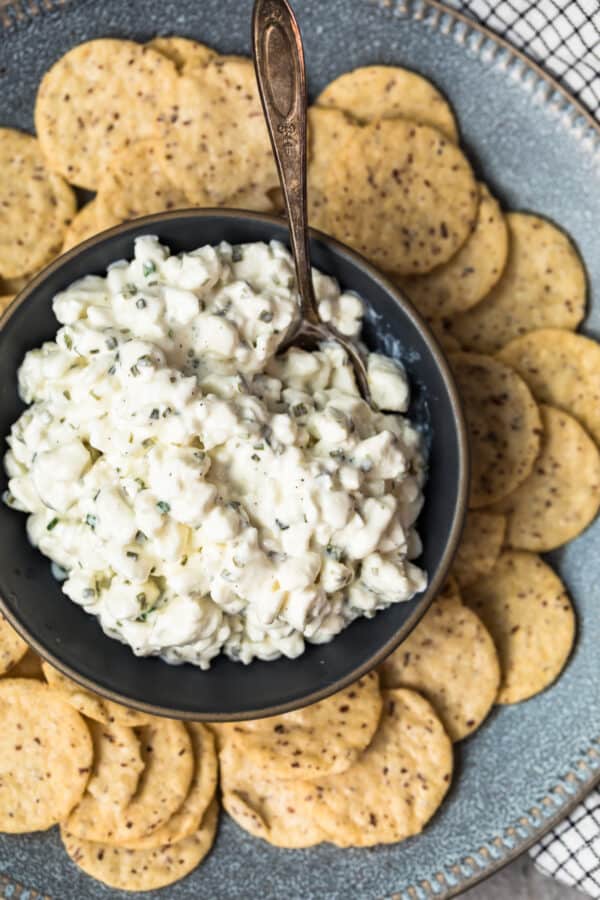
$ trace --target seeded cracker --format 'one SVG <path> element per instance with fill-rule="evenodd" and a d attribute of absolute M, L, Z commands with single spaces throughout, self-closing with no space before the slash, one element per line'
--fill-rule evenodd
<path fill-rule="evenodd" d="M 525 333 L 545 328 L 557 328 L 574 330 L 584 317 L 586 298 L 586 280 L 583 265 L 578 253 L 566 234 L 545 220 L 536 216 L 520 213 L 509 213 L 506 217 L 509 229 L 509 252 L 506 267 L 499 282 L 482 302 L 452 322 L 452 332 L 465 349 L 492 354 L 513 339 Z"/>
<path fill-rule="evenodd" d="M 326 185 L 328 172 L 340 147 L 348 140 L 353 138 L 358 132 L 359 126 L 345 113 L 336 109 L 326 109 L 313 106 L 308 110 L 308 149 L 309 161 L 307 179 L 309 225 L 313 227 L 328 231 L 327 214 L 328 198 Z"/>
<path fill-rule="evenodd" d="M 118 224 L 118 220 L 111 218 L 100 218 L 97 200 L 95 199 L 89 202 L 76 213 L 65 235 L 62 251 L 63 252 L 106 229 Z"/>
<path fill-rule="evenodd" d="M 575 631 L 575 618 L 573 609 L 564 587 L 557 575 L 535 554 L 511 551 L 502 554 L 490 574 L 465 590 L 465 601 L 483 620 L 493 637 L 500 659 L 502 676 L 497 702 L 503 704 L 515 703 L 526 699 L 545 689 L 558 677 L 566 662 L 572 647 Z"/>
<path fill-rule="evenodd" d="M 504 515 L 485 511 L 478 511 L 470 510 L 467 515 L 459 546 L 453 564 L 452 573 L 462 587 L 466 587 L 490 572 L 499 556 L 504 540 L 506 528 L 506 520 Z"/>
<path fill-rule="evenodd" d="M 435 129 L 398 119 L 387 119 L 364 126 L 355 139 L 342 145 L 330 169 L 326 184 L 330 233 L 364 255 L 375 265 L 390 272 L 405 275 L 427 272 L 448 260 L 466 241 L 476 220 L 479 193 L 470 165 L 460 150 Z"/>
<path fill-rule="evenodd" d="M 33 272 L 49 262 L 59 250 L 64 233 L 76 210 L 76 202 L 74 194 L 61 178 L 47 171 L 38 141 L 33 137 L 11 129 L 0 128 L 0 205 L 2 212 L 0 219 L 0 278 L 15 278 Z"/>
<path fill-rule="evenodd" d="M 37 273 L 33 272 L 16 278 L 0 278 L 0 294 L 5 295 L 9 295 L 12 297 L 20 292 Z"/>
<path fill-rule="evenodd" d="M 161 826 L 171 817 L 184 801 L 190 786 L 193 768 L 193 761 L 190 738 L 182 723 L 167 719 L 154 719 L 150 725 L 140 727 L 137 732 L 144 766 L 135 795 L 125 807 L 118 811 L 100 801 L 87 803 L 86 816 L 72 816 L 67 822 L 68 831 L 87 840 L 99 841 L 114 844 L 123 844 L 128 840 L 140 838 Z"/>
<path fill-rule="evenodd" d="M 241 827 L 277 846 L 295 847 L 308 846 L 324 839 L 340 846 L 372 846 L 379 843 L 392 843 L 419 833 L 439 806 L 448 788 L 452 772 L 452 744 L 429 703 L 413 691 L 398 689 L 383 692 L 384 705 L 381 722 L 372 741 L 353 766 L 344 772 L 314 781 L 263 781 L 252 776 L 241 751 L 227 746 L 221 756 L 224 806 Z"/>
<path fill-rule="evenodd" d="M 244 757 L 259 771 L 268 772 L 270 777 L 284 779 L 317 778 L 325 774 L 343 771 L 349 767 L 368 744 L 376 730 L 381 712 L 381 700 L 378 675 L 373 672 L 336 694 L 307 707 L 277 716 L 238 723 L 226 723 L 214 726 L 222 743 L 232 742 L 243 749 Z"/>
<path fill-rule="evenodd" d="M 317 783 L 305 780 L 278 780 L 265 771 L 258 771 L 253 763 L 247 759 L 243 744 L 229 741 L 219 751 L 222 800 L 225 810 L 247 832 L 266 841 L 275 847 L 292 848 L 306 848 L 327 840 L 327 836 L 320 826 L 312 808 L 317 799 Z"/>
<path fill-rule="evenodd" d="M 549 551 L 575 538 L 596 517 L 600 504 L 600 454 L 595 444 L 576 420 L 562 411 L 549 406 L 540 406 L 544 431 L 540 453 L 528 478 L 512 493 L 495 505 L 494 509 L 508 515 L 507 542 L 511 547 L 538 552 Z"/>
<path fill-rule="evenodd" d="M 30 679 L 7 679 L 0 681 L 0 814 L 0 831 L 18 833 L 47 829 L 66 817 L 81 797 L 89 777 L 92 763 L 92 742 L 85 722 L 65 701 L 61 695 L 47 686 Z"/>
<path fill-rule="evenodd" d="M 530 473 L 539 450 L 541 429 L 541 421 L 538 408 L 525 382 L 511 369 L 496 359 L 478 354 L 459 353 L 450 355 L 450 361 L 464 406 L 471 447 L 471 478 L 469 507 L 476 508 L 488 505 L 512 492 Z"/>
<path fill-rule="evenodd" d="M 345 111 L 364 123 L 383 118 L 403 118 L 436 128 L 454 143 L 458 143 L 458 130 L 450 105 L 432 83 L 417 73 L 399 67 L 374 65 L 358 68 L 342 75 L 329 84 L 316 100 L 317 106 L 334 108 Z"/>
<path fill-rule="evenodd" d="M 508 251 L 508 234 L 505 218 L 496 199 L 491 194 L 484 183 L 479 185 L 481 197 L 476 221 L 471 235 L 455 256 L 446 263 L 425 275 L 401 278 L 397 281 L 421 314 L 428 318 L 446 318 L 462 312 L 476 305 L 494 286 L 502 274 L 506 263 Z"/>
<path fill-rule="evenodd" d="M 134 141 L 156 136 L 156 118 L 175 94 L 178 78 L 176 66 L 161 53 L 127 40 L 99 39 L 79 45 L 60 58 L 41 80 L 35 107 L 35 124 L 42 151 L 48 166 L 76 185 L 93 190 L 97 188 L 113 153 Z"/>
<path fill-rule="evenodd" d="M 145 837 L 127 841 L 127 848 L 140 850 L 156 848 L 175 843 L 191 835 L 199 829 L 207 809 L 213 800 L 216 791 L 218 774 L 217 767 L 217 758 L 214 737 L 208 728 L 198 723 L 188 723 L 187 728 L 192 744 L 194 760 L 194 771 L 188 794 L 182 805 L 166 823 Z"/>
<path fill-rule="evenodd" d="M 387 688 L 409 688 L 419 692 L 431 703 L 452 740 L 459 741 L 477 729 L 494 704 L 500 680 L 500 669 L 495 646 L 487 630 L 476 614 L 462 604 L 460 597 L 450 593 L 436 598 L 425 615 L 407 639 L 385 661 L 380 668 L 382 684 Z"/>
<path fill-rule="evenodd" d="M 35 651 L 28 649 L 26 653 L 10 670 L 9 677 L 14 678 L 30 678 L 44 681 L 44 677 L 42 667 L 42 660 Z"/>
<path fill-rule="evenodd" d="M 198 866 L 212 847 L 218 822 L 218 803 L 215 799 L 207 812 L 200 828 L 192 835 L 174 844 L 146 850 L 134 850 L 82 840 L 70 834 L 62 826 L 61 836 L 66 851 L 72 860 L 87 874 L 116 889 L 132 891 L 147 891 L 167 886 L 181 879 Z"/>
<path fill-rule="evenodd" d="M 20 636 L 4 617 L 0 613 L 0 674 L 8 671 L 24 657 L 28 649 L 28 645 Z"/>
<path fill-rule="evenodd" d="M 155 141 L 147 140 L 137 142 L 116 153 L 111 159 L 101 180 L 95 202 L 98 217 L 100 221 L 110 221 L 121 222 L 151 214 L 190 206 L 183 191 L 169 180 L 160 163 L 159 143 Z"/>
<path fill-rule="evenodd" d="M 209 62 L 218 55 L 215 51 L 203 44 L 191 39 L 175 36 L 156 37 L 147 44 L 148 47 L 162 54 L 172 61 L 179 72 L 186 72 L 191 69 L 202 68 Z"/>
<path fill-rule="evenodd" d="M 67 701 L 79 712 L 89 718 L 104 723 L 114 723 L 122 725 L 135 726 L 148 724 L 152 719 L 149 715 L 105 699 L 94 693 L 83 688 L 54 668 L 48 662 L 43 662 L 42 666 L 45 678 L 51 686 L 64 693 Z"/>
<path fill-rule="evenodd" d="M 137 790 L 139 779 L 144 767 L 140 749 L 140 742 L 133 729 L 124 726 L 103 724 L 88 720 L 94 748 L 94 761 L 91 775 L 85 791 L 79 803 L 68 818 L 68 827 L 76 833 L 82 832 L 95 817 L 99 809 L 107 809 L 116 816 L 122 815 Z"/>
<path fill-rule="evenodd" d="M 270 211 L 272 205 L 267 192 L 277 187 L 279 183 L 259 96 L 252 61 L 238 57 L 218 57 L 191 75 L 182 75 L 175 86 L 168 110 L 159 120 L 164 168 L 169 179 L 183 190 L 191 203 L 203 206 L 230 206 Z"/>
<path fill-rule="evenodd" d="M 594 340 L 558 329 L 545 329 L 524 336 L 513 341 L 500 351 L 499 358 L 516 370 L 527 383 L 535 397 L 540 401 L 562 409 L 574 416 L 600 444 L 600 345 Z"/>

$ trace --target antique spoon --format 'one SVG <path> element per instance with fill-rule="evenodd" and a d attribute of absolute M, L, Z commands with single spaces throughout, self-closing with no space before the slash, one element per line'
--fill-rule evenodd
<path fill-rule="evenodd" d="M 371 403 L 366 367 L 356 343 L 320 318 L 312 281 L 307 216 L 307 95 L 303 46 L 299 26 L 290 5 L 284 0 L 256 0 L 253 12 L 253 56 L 260 96 L 269 132 L 285 203 L 300 300 L 300 313 L 281 349 L 296 345 L 312 348 L 324 341 L 335 341 L 341 345 L 350 359 L 361 396 Z"/>

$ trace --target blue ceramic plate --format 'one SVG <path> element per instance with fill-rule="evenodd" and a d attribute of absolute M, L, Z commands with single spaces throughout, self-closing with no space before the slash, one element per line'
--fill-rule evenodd
<path fill-rule="evenodd" d="M 384 897 L 421 900 L 452 897 L 525 849 L 590 788 L 600 774 L 600 616 L 600 521 L 551 558 L 573 596 L 580 623 L 576 649 L 563 676 L 553 688 L 525 704 L 496 710 L 478 733 L 457 749 L 456 775 L 449 797 L 423 835 L 401 844 L 369 850 L 338 850 L 326 845 L 304 851 L 279 851 L 245 834 L 224 816 L 214 850 L 200 870 L 176 885 L 147 895 L 179 900 L 201 896 L 215 900 L 286 897 L 307 900 L 373 900 Z M 600 331 L 600 255 L 597 248 L 600 217 L 600 133 L 585 113 L 542 73 L 501 42 L 451 13 L 422 0 L 372 2 L 361 0 L 295 0 L 304 35 L 311 90 L 315 94 L 332 78 L 357 65 L 379 62 L 406 65 L 428 76 L 448 95 L 458 114 L 464 143 L 479 172 L 508 208 L 537 211 L 559 222 L 575 239 L 587 264 L 592 302 L 585 330 L 597 336 Z M 146 40 L 157 34 L 175 33 L 198 38 L 227 53 L 249 53 L 251 0 L 24 0 L 21 12 L 0 3 L 0 123 L 30 129 L 36 87 L 44 71 L 71 46 L 93 37 L 112 36 Z M 0 838 L 0 887 L 5 897 L 33 898 L 38 893 L 59 900 L 126 898 L 132 895 L 108 890 L 78 871 L 64 853 L 56 830 L 36 835 Z"/>

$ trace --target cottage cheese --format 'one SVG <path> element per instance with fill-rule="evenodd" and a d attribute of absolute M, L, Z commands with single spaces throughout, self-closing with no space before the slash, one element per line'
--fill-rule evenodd
<path fill-rule="evenodd" d="M 205 669 L 220 651 L 242 662 L 299 656 L 306 643 L 326 643 L 358 616 L 370 617 L 392 603 L 406 601 L 426 585 L 425 574 L 411 562 L 421 551 L 414 524 L 421 507 L 424 469 L 417 433 L 405 417 L 409 389 L 402 367 L 388 358 L 370 354 L 369 377 L 374 400 L 386 413 L 374 411 L 359 396 L 344 350 L 332 343 L 311 354 L 298 349 L 274 355 L 297 310 L 291 254 L 279 243 L 207 246 L 176 256 L 151 236 L 137 239 L 134 260 L 113 263 L 104 277 L 84 277 L 54 298 L 53 309 L 61 325 L 55 340 L 27 354 L 19 371 L 20 394 L 29 407 L 12 427 L 5 464 L 10 480 L 5 502 L 28 514 L 28 537 L 51 561 L 67 595 L 96 617 L 107 634 L 130 645 L 136 655 L 159 655 L 169 663 L 190 662 Z M 313 273 L 322 315 L 349 336 L 360 330 L 362 306 L 356 295 L 341 293 L 334 279 Z"/>

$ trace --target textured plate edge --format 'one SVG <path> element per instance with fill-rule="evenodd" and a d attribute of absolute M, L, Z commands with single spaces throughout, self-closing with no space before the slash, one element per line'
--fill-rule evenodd
<path fill-rule="evenodd" d="M 502 834 L 488 839 L 478 848 L 453 865 L 437 872 L 433 879 L 407 886 L 388 896 L 389 900 L 449 900 L 487 878 L 527 850 L 575 808 L 592 788 L 600 782 L 600 735 L 572 763 L 570 768 L 527 813 L 508 825 Z M 505 70 L 510 78 L 521 83 L 531 94 L 535 102 L 548 106 L 560 121 L 560 127 L 568 129 L 584 148 L 600 158 L 600 125 L 579 101 L 551 75 L 525 54 L 487 28 L 459 12 L 433 0 L 361 0 L 402 18 L 422 22 L 433 31 L 439 31 L 481 58 L 487 65 L 496 65 Z M 0 33 L 18 28 L 21 24 L 47 12 L 57 11 L 78 0 L 14 0 L 5 5 L 0 1 Z M 2 875 L 0 888 L 10 885 L 16 890 L 15 900 L 24 887 Z M 31 897 L 41 896 L 38 892 L 31 890 Z"/>

